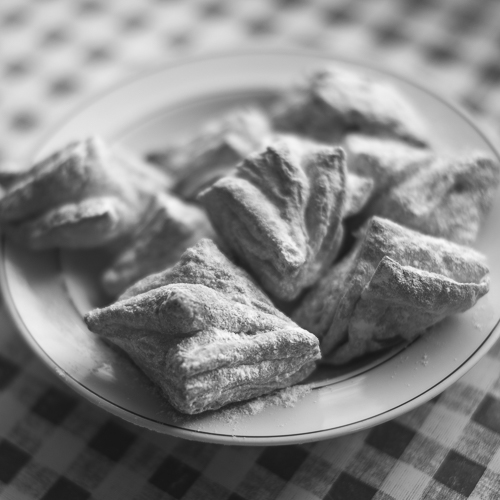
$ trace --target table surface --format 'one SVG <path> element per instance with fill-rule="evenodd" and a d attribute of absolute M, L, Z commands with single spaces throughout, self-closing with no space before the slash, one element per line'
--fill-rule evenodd
<path fill-rule="evenodd" d="M 469 373 L 432 401 L 386 424 L 343 437 L 310 444 L 278 447 L 231 447 L 186 441 L 145 431 L 115 418 L 71 392 L 34 355 L 19 336 L 5 311 L 0 307 L 0 498 L 15 500 L 81 500 L 228 499 L 232 500 L 297 499 L 411 500 L 424 499 L 498 499 L 500 490 L 500 343 L 495 346 Z M 88 97 L 126 77 L 178 58 L 251 45 L 317 48 L 363 61 L 372 61 L 425 84 L 470 109 L 497 144 L 500 136 L 500 2 L 463 0 L 307 0 L 207 0 L 1 0 L 0 5 L 1 66 L 4 94 L 0 135 L 0 168 L 17 168 L 46 130 Z"/>

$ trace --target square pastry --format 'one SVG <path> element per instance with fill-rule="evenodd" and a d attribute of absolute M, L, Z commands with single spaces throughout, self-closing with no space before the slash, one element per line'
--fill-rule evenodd
<path fill-rule="evenodd" d="M 320 355 L 318 340 L 315 336 L 299 327 L 291 320 L 278 311 L 247 275 L 224 256 L 210 240 L 203 240 L 194 247 L 188 250 L 172 269 L 137 284 L 115 303 L 105 308 L 91 311 L 84 317 L 89 329 L 123 349 L 160 389 L 176 409 L 182 412 L 192 414 L 215 409 L 229 403 L 253 398 L 302 381 L 312 372 Z"/>

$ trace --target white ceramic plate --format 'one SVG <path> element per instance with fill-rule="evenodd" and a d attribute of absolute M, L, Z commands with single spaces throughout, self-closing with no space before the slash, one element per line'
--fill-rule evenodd
<path fill-rule="evenodd" d="M 99 252 L 29 252 L 3 238 L 0 270 L 4 296 L 14 319 L 22 334 L 45 362 L 73 388 L 92 402 L 127 420 L 150 429 L 191 439 L 230 444 L 272 445 L 312 441 L 336 436 L 381 423 L 414 408 L 437 395 L 472 367 L 496 340 L 498 332 L 495 328 L 500 317 L 500 232 L 495 227 L 500 216 L 500 197 L 498 197 L 475 246 L 487 255 L 491 271 L 491 292 L 471 310 L 443 322 L 403 351 L 390 353 L 338 371 L 320 371 L 315 378 L 315 388 L 293 407 L 274 406 L 254 415 L 242 415 L 230 421 L 216 413 L 183 419 L 176 418 L 148 380 L 124 357 L 116 353 L 88 331 L 82 320 L 82 313 L 102 302 L 96 278 L 104 260 Z M 391 74 L 317 54 L 280 51 L 269 53 L 241 53 L 187 61 L 160 69 L 123 84 L 95 99 L 70 117 L 46 139 L 33 157 L 40 158 L 71 140 L 91 134 L 98 134 L 115 143 L 122 143 L 141 154 L 191 134 L 205 121 L 235 106 L 264 101 L 280 89 L 298 80 L 305 71 L 331 63 L 369 72 L 394 83 L 414 104 L 428 121 L 442 150 L 457 152 L 478 149 L 496 154 L 492 146 L 463 113 L 430 92 Z"/>

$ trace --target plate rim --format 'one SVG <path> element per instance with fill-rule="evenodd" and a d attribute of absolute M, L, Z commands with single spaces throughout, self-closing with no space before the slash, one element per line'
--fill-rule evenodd
<path fill-rule="evenodd" d="M 245 445 L 279 445 L 309 442 L 336 437 L 381 424 L 417 407 L 438 395 L 462 376 L 483 357 L 500 336 L 499 319 L 484 340 L 477 348 L 463 363 L 433 386 L 411 399 L 394 407 L 367 418 L 332 428 L 303 433 L 267 436 L 249 436 L 215 433 L 185 428 L 155 420 L 138 414 L 106 399 L 85 386 L 60 367 L 43 349 L 26 326 L 12 296 L 7 278 L 5 246 L 7 239 L 3 230 L 0 234 L 0 288 L 2 292 L 6 309 L 18 330 L 45 365 L 75 391 L 94 404 L 127 421 L 144 428 L 165 433 L 164 429 L 168 427 L 168 434 L 181 438 L 222 444 Z M 337 62 L 366 68 L 392 77 L 420 90 L 440 101 L 467 122 L 485 142 L 500 162 L 500 152 L 487 135 L 469 114 L 460 106 L 430 89 L 426 85 L 399 74 L 392 70 L 359 59 L 342 57 L 330 51 L 276 48 L 271 50 L 249 49 L 226 51 L 188 57 L 168 62 L 121 80 L 84 100 L 44 132 L 27 155 L 26 161 L 34 157 L 36 152 L 71 119 L 90 106 L 112 94 L 117 90 L 164 71 L 209 60 L 243 56 L 274 55 L 312 57 L 333 63 Z M 321 390 L 321 386 L 312 390 Z"/>

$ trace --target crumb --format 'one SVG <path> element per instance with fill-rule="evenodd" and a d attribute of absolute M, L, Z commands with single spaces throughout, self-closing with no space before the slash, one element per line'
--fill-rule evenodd
<path fill-rule="evenodd" d="M 221 409 L 214 413 L 216 418 L 226 422 L 235 424 L 245 416 L 251 416 L 260 413 L 265 409 L 273 406 L 292 407 L 301 399 L 311 392 L 311 386 L 307 385 L 297 385 L 273 392 L 273 393 L 256 398 L 252 400 L 240 403 L 236 403 L 230 406 Z"/>

